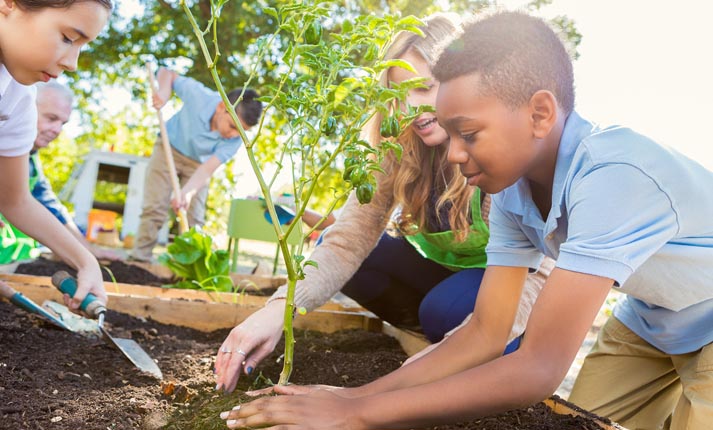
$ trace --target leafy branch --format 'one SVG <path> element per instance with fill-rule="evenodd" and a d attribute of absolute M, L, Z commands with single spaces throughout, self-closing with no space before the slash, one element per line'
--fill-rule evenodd
<path fill-rule="evenodd" d="M 276 8 L 264 7 L 261 11 L 272 18 L 274 28 L 255 41 L 253 64 L 271 63 L 271 67 L 281 74 L 280 78 L 260 88 L 266 113 L 257 126 L 256 138 L 250 139 L 243 128 L 234 109 L 227 109 L 244 142 L 248 158 L 264 198 L 287 270 L 288 286 L 285 311 L 285 343 L 284 366 L 279 383 L 287 384 L 292 368 L 294 344 L 292 321 L 295 312 L 294 293 L 296 282 L 305 278 L 305 267 L 317 265 L 303 256 L 303 245 L 299 246 L 295 255 L 290 254 L 287 237 L 297 228 L 303 238 L 314 230 L 303 231 L 302 222 L 293 222 L 285 226 L 280 224 L 272 197 L 274 180 L 282 169 L 290 169 L 297 221 L 304 214 L 323 176 L 336 166 L 344 171 L 340 185 L 332 187 L 332 200 L 328 205 L 331 212 L 353 189 L 362 205 L 370 202 L 376 188 L 375 172 L 381 172 L 381 165 L 387 153 L 392 150 L 400 157 L 401 147 L 393 140 L 416 115 L 418 111 L 392 112 L 389 107 L 404 99 L 409 89 L 422 85 L 418 79 L 390 88 L 383 85 L 379 76 L 390 67 L 401 67 L 414 71 L 408 63 L 398 60 L 381 61 L 388 43 L 398 31 L 419 32 L 420 21 L 413 17 L 363 15 L 337 22 L 335 12 L 340 5 L 337 1 L 328 1 L 316 4 L 292 0 Z M 226 106 L 231 106 L 218 69 L 224 67 L 218 44 L 218 16 L 230 0 L 211 0 L 211 16 L 202 31 L 187 2 L 182 0 L 181 5 L 190 23 L 215 86 Z M 268 183 L 257 158 L 259 135 L 265 132 L 274 132 L 280 141 L 277 172 Z M 362 138 L 362 130 L 375 120 L 387 124 L 388 133 L 382 132 L 383 142 L 373 145 Z M 259 81 L 258 68 L 253 67 L 244 86 Z M 206 41 L 206 37 L 212 37 L 212 50 Z M 276 124 L 284 124 L 284 129 L 278 129 Z"/>

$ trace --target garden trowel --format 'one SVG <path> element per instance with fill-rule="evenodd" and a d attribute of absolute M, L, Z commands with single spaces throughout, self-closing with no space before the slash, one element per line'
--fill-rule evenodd
<path fill-rule="evenodd" d="M 86 296 L 79 308 L 92 317 L 97 319 L 97 325 L 101 333 L 104 340 L 110 345 L 121 351 L 126 358 L 142 371 L 147 373 L 159 379 L 163 378 L 161 370 L 149 355 L 132 339 L 115 338 L 111 336 L 104 326 L 104 322 L 106 311 L 106 307 L 91 293 Z M 73 297 L 76 292 L 77 286 L 76 280 L 66 272 L 61 271 L 56 273 L 52 277 L 52 282 L 60 291 Z"/>

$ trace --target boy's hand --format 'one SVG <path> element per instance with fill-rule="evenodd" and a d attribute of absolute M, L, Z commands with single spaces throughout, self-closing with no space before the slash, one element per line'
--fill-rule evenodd
<path fill-rule="evenodd" d="M 114 251 L 97 247 L 92 247 L 91 252 L 95 256 L 97 260 L 101 260 L 118 261 L 122 260 L 122 256 L 118 253 Z"/>
<path fill-rule="evenodd" d="M 182 209 L 187 209 L 190 203 L 190 196 L 185 193 L 181 191 L 177 195 L 172 193 L 171 205 L 175 213 L 177 213 Z"/>
<path fill-rule="evenodd" d="M 159 89 L 158 91 L 154 91 L 152 95 L 153 107 L 158 110 L 162 108 L 167 102 L 170 96 L 170 94 L 166 95 Z"/>

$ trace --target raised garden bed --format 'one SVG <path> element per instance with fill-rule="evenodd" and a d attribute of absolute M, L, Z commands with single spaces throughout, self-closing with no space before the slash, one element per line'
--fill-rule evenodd
<path fill-rule="evenodd" d="M 114 336 L 134 339 L 157 361 L 165 376 L 162 383 L 140 373 L 117 352 L 97 340 L 91 340 L 55 328 L 39 318 L 17 309 L 5 301 L 0 301 L 0 418 L 0 428 L 75 429 L 225 429 L 217 414 L 244 400 L 239 394 L 227 395 L 215 392 L 212 370 L 214 355 L 231 327 L 261 306 L 265 298 L 230 294 L 209 294 L 197 291 L 107 283 L 111 309 L 128 313 L 109 312 L 107 321 Z M 303 330 L 298 335 L 293 382 L 351 386 L 363 384 L 398 367 L 407 356 L 397 340 L 381 332 L 390 332 L 414 352 L 423 346 L 423 341 L 386 325 L 360 310 L 350 311 L 332 303 L 295 321 Z M 551 401 L 548 406 L 542 404 L 498 416 L 455 425 L 436 427 L 441 430 L 460 429 L 613 429 L 614 425 L 588 417 L 573 418 L 566 416 L 573 411 L 569 405 Z M 1 279 L 37 302 L 60 297 L 47 278 L 27 275 L 0 275 Z M 275 353 L 261 364 L 256 375 L 241 378 L 239 389 L 261 387 L 269 380 L 276 381 L 282 366 L 277 362 L 282 346 L 278 346 Z"/>

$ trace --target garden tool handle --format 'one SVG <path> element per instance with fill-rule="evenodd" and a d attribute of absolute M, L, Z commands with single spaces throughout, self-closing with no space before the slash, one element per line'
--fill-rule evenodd
<path fill-rule="evenodd" d="M 61 320 L 54 315 L 38 305 L 28 298 L 8 285 L 7 285 L 0 281 L 0 297 L 5 297 L 14 305 L 30 313 L 36 314 L 41 316 L 60 327 L 67 330 L 72 331 L 72 329 Z"/>
<path fill-rule="evenodd" d="M 60 291 L 72 297 L 76 294 L 77 286 L 77 281 L 68 273 L 64 271 L 58 271 L 52 277 L 52 284 Z M 80 309 L 89 315 L 94 318 L 100 318 L 100 316 L 106 312 L 106 306 L 94 295 L 89 292 L 80 305 Z"/>
<path fill-rule="evenodd" d="M 166 161 L 171 180 L 174 196 L 178 196 L 180 193 L 180 185 L 178 179 L 174 160 L 172 154 L 172 150 L 169 141 L 166 126 L 162 114 L 161 109 L 157 109 L 157 115 L 158 115 L 162 145 L 166 157 Z M 187 215 L 185 209 L 180 209 L 176 215 L 179 223 L 179 234 L 188 231 Z M 150 62 L 146 62 L 146 67 L 152 92 L 157 92 L 158 89 L 154 77 L 152 67 Z"/>
<path fill-rule="evenodd" d="M 32 307 L 33 303 L 23 295 L 4 283 L 0 282 L 0 296 L 4 297 L 10 301 L 13 304 L 29 312 L 34 313 L 37 311 L 33 306 Z"/>

